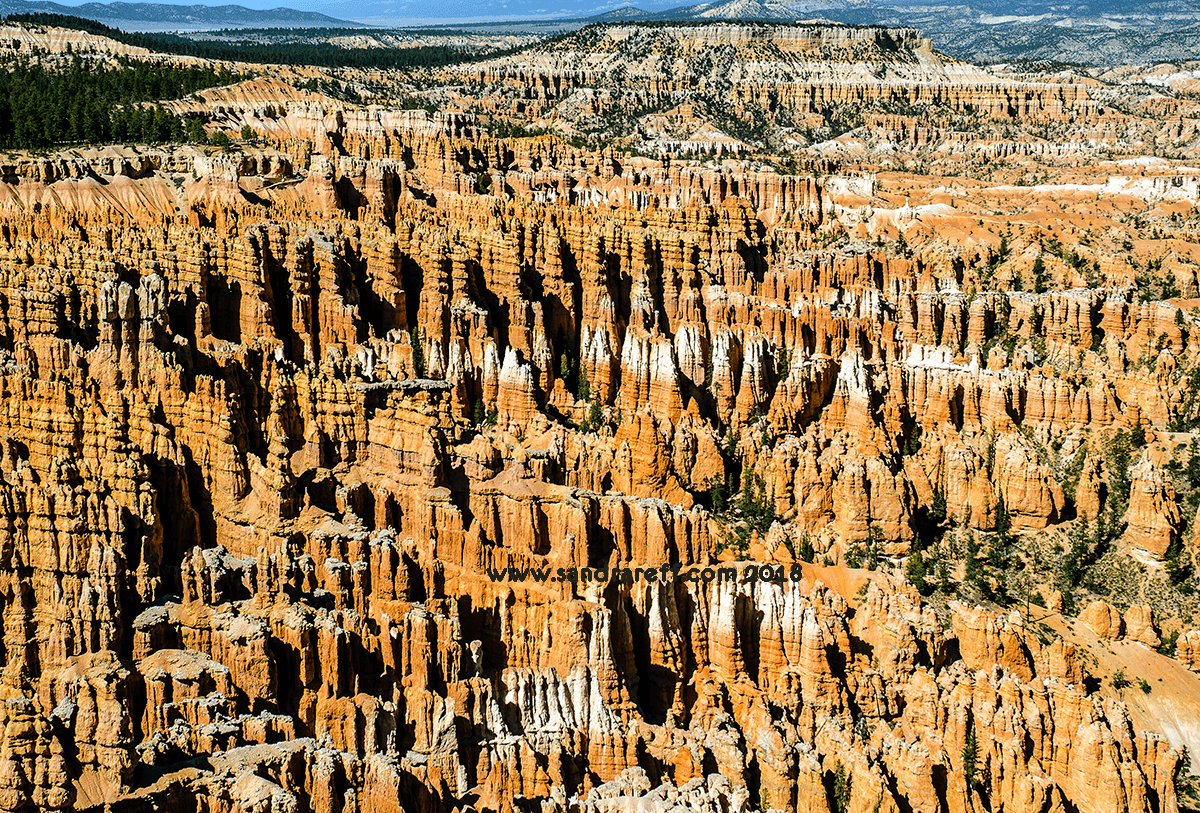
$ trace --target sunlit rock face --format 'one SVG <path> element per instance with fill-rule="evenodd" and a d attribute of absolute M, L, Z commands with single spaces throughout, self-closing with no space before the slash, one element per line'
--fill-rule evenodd
<path fill-rule="evenodd" d="M 1016 234 L 1002 257 L 994 214 L 940 203 L 944 178 L 898 193 L 873 173 L 783 172 L 751 161 L 701 164 L 576 147 L 557 137 L 494 139 L 471 113 L 418 113 L 273 97 L 257 85 L 225 93 L 214 119 L 254 123 L 266 145 L 225 153 L 201 147 L 6 157 L 0 165 L 0 810 L 255 811 L 863 811 L 1175 811 L 1180 734 L 1151 692 L 1142 703 L 1111 680 L 1122 664 L 1149 663 L 1186 710 L 1199 703 L 1200 633 L 1183 630 L 1171 658 L 1154 651 L 1181 625 L 1153 603 L 1086 602 L 1077 620 L 1024 603 L 922 598 L 903 557 L 928 556 L 930 584 L 939 579 L 931 528 L 975 543 L 1100 525 L 1153 576 L 1194 545 L 1165 444 L 1196 418 L 1184 375 L 1197 356 L 1190 315 L 1131 286 L 1133 271 L 1108 258 L 1091 285 L 1076 265 L 1046 253 L 1046 284 L 1013 291 L 1015 275 L 1029 275 L 1040 237 Z M 701 51 L 769 49 L 734 84 L 733 100 L 802 109 L 915 94 L 960 116 L 1098 126 L 1102 117 L 1083 85 L 1009 82 L 935 55 L 915 31 L 715 28 L 608 30 L 586 54 L 551 49 L 450 71 L 483 87 L 540 87 L 528 100 L 550 104 L 642 39 L 688 64 Z M 1078 191 L 1097 201 L 1186 194 L 1183 181 Z M 898 113 L 870 125 L 904 143 L 937 141 Z M 1197 294 L 1192 265 L 1168 260 L 1182 295 Z M 675 72 L 647 92 L 665 97 L 696 77 Z M 1121 458 L 1110 444 L 1119 435 L 1151 438 Z M 1041 194 L 998 184 L 978 200 Z M 643 572 L 603 584 L 567 574 Z M 945 584 L 967 585 L 959 552 Z M 758 580 L 748 569 L 769 562 L 780 578 Z M 672 565 L 700 577 L 663 580 Z"/>

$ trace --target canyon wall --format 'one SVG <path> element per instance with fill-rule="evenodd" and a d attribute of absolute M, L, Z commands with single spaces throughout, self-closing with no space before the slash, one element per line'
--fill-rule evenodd
<path fill-rule="evenodd" d="M 976 261 L 867 245 L 825 251 L 815 237 L 831 206 L 825 180 L 761 171 L 736 174 L 572 149 L 559 140 L 479 138 L 469 118 L 407 116 L 400 123 L 362 112 L 307 118 L 276 110 L 281 147 L 309 138 L 314 150 L 211 156 L 191 151 L 12 160 L 0 170 L 0 500 L 1 614 L 0 809 L 275 811 L 606 810 L 609 798 L 670 799 L 693 810 L 900 811 L 1174 811 L 1178 752 L 1092 683 L 1075 644 L 1040 633 L 1025 619 L 952 602 L 940 617 L 901 578 L 832 566 L 851 545 L 881 533 L 891 556 L 906 553 L 935 499 L 955 522 L 987 532 L 1003 510 L 1018 531 L 1099 513 L 1107 476 L 1095 455 L 1069 497 L 1043 445 L 1072 457 L 1090 432 L 1165 425 L 1182 410 L 1170 365 L 1195 350 L 1169 304 L 1139 302 L 1129 288 L 1026 294 L 983 289 Z M 735 581 L 590 583 L 491 576 L 499 571 L 711 565 L 729 558 L 729 529 L 712 509 L 711 489 L 735 476 L 760 478 L 779 524 L 753 532 L 746 555 L 780 564 L 780 582 Z M 1149 558 L 1162 557 L 1181 528 L 1149 463 L 1135 472 L 1129 531 Z M 801 563 L 792 551 L 808 538 L 831 565 Z M 1043 335 L 1046 357 L 1034 358 L 1022 341 Z"/>

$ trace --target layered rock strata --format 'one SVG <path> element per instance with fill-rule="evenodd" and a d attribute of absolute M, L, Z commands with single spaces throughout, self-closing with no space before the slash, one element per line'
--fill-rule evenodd
<path fill-rule="evenodd" d="M 1069 496 L 1046 444 L 1070 459 L 1088 437 L 1165 425 L 1185 412 L 1172 365 L 1195 351 L 1171 304 L 1140 301 L 1127 286 L 1035 294 L 989 291 L 976 263 L 864 245 L 827 251 L 817 239 L 829 198 L 822 180 L 761 171 L 736 174 L 572 149 L 559 140 L 476 138 L 469 118 L 405 116 L 401 124 L 355 113 L 296 130 L 317 152 L 31 159 L 5 166 L 0 194 L 0 609 L 4 628 L 0 693 L 0 810 L 99 808 L 280 811 L 605 810 L 630 797 L 700 809 L 825 811 L 846 791 L 850 810 L 976 810 L 989 799 L 1009 810 L 1174 811 L 1178 753 L 1162 735 L 1137 727 L 1120 699 L 1096 690 L 1076 645 L 1041 633 L 1021 617 L 953 603 L 940 617 L 897 579 L 795 562 L 787 547 L 804 531 L 832 563 L 852 544 L 879 534 L 901 555 L 935 501 L 961 525 L 989 531 L 1003 513 L 1019 532 L 1098 512 L 1113 473 L 1091 454 Z M 752 554 L 786 565 L 784 582 L 592 584 L 489 576 L 502 570 L 715 564 L 728 540 L 709 491 L 735 474 L 758 477 L 783 524 L 753 538 Z M 1131 470 L 1129 540 L 1153 567 L 1183 531 L 1169 486 L 1149 459 Z M 1157 635 L 1148 612 L 1094 608 L 1087 617 L 1098 634 L 1149 643 Z M 1043 359 L 1009 339 L 1045 338 Z M 973 767 L 962 764 L 968 738 L 980 746 Z"/>

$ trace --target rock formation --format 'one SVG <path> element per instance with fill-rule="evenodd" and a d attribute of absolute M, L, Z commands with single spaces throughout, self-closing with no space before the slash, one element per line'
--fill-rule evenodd
<path fill-rule="evenodd" d="M 1033 599 L 997 601 L 924 601 L 900 561 L 936 563 L 927 537 L 953 523 L 999 559 L 1012 536 L 1089 523 L 1156 573 L 1176 564 L 1187 533 L 1165 453 L 1130 458 L 1127 439 L 1192 425 L 1200 408 L 1184 377 L 1197 354 L 1194 318 L 1113 274 L 1112 284 L 1074 287 L 1065 260 L 1052 289 L 1022 291 L 997 283 L 1008 256 L 966 256 L 929 237 L 918 251 L 892 238 L 912 209 L 879 226 L 878 241 L 828 240 L 866 183 L 752 166 L 717 167 L 582 148 L 555 137 L 492 138 L 471 114 L 330 108 L 312 100 L 287 106 L 230 103 L 213 117 L 255 122 L 268 145 L 228 154 L 193 148 L 10 157 L 0 168 L 0 576 L 0 811 L 95 809 L 229 811 L 750 811 L 1174 811 L 1182 741 L 1135 717 L 1073 635 L 1046 632 Z M 743 31 L 671 28 L 672 48 L 773 46 L 816 66 L 808 84 L 751 76 L 735 86 L 742 97 L 790 87 L 775 103 L 799 111 L 858 97 L 828 66 L 864 50 L 898 52 L 885 88 L 964 114 L 1044 121 L 1092 116 L 1094 104 L 1077 85 L 982 85 L 977 69 L 938 61 L 914 32 Z M 460 68 L 477 83 L 539 88 L 530 98 L 549 103 L 586 84 L 622 31 L 610 28 L 582 65 L 551 57 Z M 1079 616 L 1099 640 L 1125 645 L 1200 693 L 1200 681 L 1161 653 L 1158 607 L 1096 602 Z M 658 571 L 663 565 L 712 571 L 713 579 L 578 578 L 581 569 Z M 1177 639 L 1177 660 L 1196 669 L 1200 644 L 1194 631 Z M 761 581 L 747 571 L 766 562 L 779 577 Z"/>

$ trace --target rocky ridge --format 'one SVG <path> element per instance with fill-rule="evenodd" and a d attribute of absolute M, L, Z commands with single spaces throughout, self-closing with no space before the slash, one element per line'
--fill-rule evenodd
<path fill-rule="evenodd" d="M 1097 270 L 1048 251 L 1059 231 L 1022 219 L 1012 237 L 956 236 L 976 219 L 925 189 L 916 205 L 890 200 L 878 176 L 779 172 L 750 162 L 713 165 L 575 147 L 556 137 L 493 138 L 472 114 L 345 107 L 231 91 L 211 110 L 215 122 L 253 122 L 265 147 L 103 151 L 8 157 L 0 168 L 0 501 L 0 605 L 4 643 L 0 690 L 0 810 L 425 811 L 665 809 L 839 811 L 1175 811 L 1182 750 L 1197 734 L 1168 724 L 1166 688 L 1142 702 L 1119 691 L 1105 646 L 1120 647 L 1188 699 L 1200 693 L 1198 632 L 1178 634 L 1174 658 L 1156 651 L 1169 618 L 1160 605 L 1086 605 L 1073 632 L 1062 595 L 1017 601 L 998 580 L 978 595 L 966 565 L 945 576 L 963 595 L 927 601 L 902 573 L 902 556 L 952 559 L 946 525 L 991 541 L 1089 522 L 1118 528 L 1115 544 L 1161 574 L 1191 545 L 1169 458 L 1200 408 L 1188 395 L 1199 333 L 1182 298 L 1200 294 L 1184 245 L 1163 263 L 1179 296 L 1151 296 L 1117 236 L 1093 239 Z M 665 563 L 738 569 L 738 581 L 575 583 L 494 575 L 503 570 L 657 567 Z M 1084 192 L 1101 206 L 1196 208 L 1183 169 L 1152 172 L 1146 196 L 1118 184 Z M 1106 444 L 1134 432 L 1146 439 L 1122 465 Z M 751 581 L 747 567 L 776 564 L 783 580 Z M 994 186 L 971 195 L 995 200 L 1036 193 Z"/>

